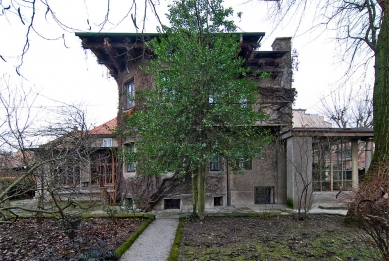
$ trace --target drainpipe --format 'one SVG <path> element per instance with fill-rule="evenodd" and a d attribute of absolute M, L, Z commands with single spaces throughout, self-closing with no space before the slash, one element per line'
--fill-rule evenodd
<path fill-rule="evenodd" d="M 229 168 L 228 159 L 226 159 L 226 166 L 227 172 L 226 170 L 227 186 L 227 206 L 231 206 L 231 197 L 230 180 L 230 173 Z"/>

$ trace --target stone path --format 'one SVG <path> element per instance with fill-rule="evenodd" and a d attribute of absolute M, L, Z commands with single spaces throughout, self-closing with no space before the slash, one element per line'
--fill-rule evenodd
<path fill-rule="evenodd" d="M 173 242 L 174 242 L 175 236 L 179 221 L 178 218 L 174 218 L 166 219 L 158 218 L 153 221 L 139 237 L 134 243 L 125 253 L 121 258 L 120 261 L 165 261 L 168 259 Z"/>

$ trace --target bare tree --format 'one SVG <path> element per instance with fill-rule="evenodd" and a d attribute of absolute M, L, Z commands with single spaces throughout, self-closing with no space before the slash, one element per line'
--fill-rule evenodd
<path fill-rule="evenodd" d="M 92 149 L 84 114 L 81 110 L 73 106 L 64 106 L 54 114 L 51 120 L 48 113 L 41 109 L 37 111 L 34 102 L 37 97 L 31 90 L 22 87 L 12 87 L 7 79 L 3 76 L 0 94 L 0 109 L 2 117 L 0 123 L 0 145 L 3 152 L 0 156 L 0 220 L 7 221 L 12 213 L 16 218 L 20 211 L 42 214 L 50 214 L 64 218 L 66 214 L 65 210 L 71 206 L 76 206 L 75 196 L 79 191 L 79 181 L 81 173 L 88 173 L 88 163 Z M 11 205 L 9 201 L 27 194 L 37 197 L 37 204 L 26 206 Z M 40 119 L 44 116 L 45 120 Z"/>
<path fill-rule="evenodd" d="M 386 70 L 389 66 L 389 48 L 387 40 L 389 36 L 389 0 L 353 0 L 349 1 L 343 0 L 308 1 L 280 0 L 269 13 L 269 16 L 274 19 L 276 26 L 292 15 L 299 18 L 298 22 L 300 26 L 303 19 L 308 13 L 313 15 L 314 23 L 311 29 L 320 28 L 323 30 L 332 30 L 336 32 L 336 40 L 339 44 L 340 48 L 341 60 L 348 63 L 348 68 L 345 74 L 347 81 L 350 75 L 354 75 L 360 72 L 359 68 L 367 68 L 370 63 L 374 63 L 374 70 L 375 76 L 373 97 L 375 150 L 372 166 L 389 158 L 389 129 L 387 123 L 389 104 L 386 99 L 389 95 L 389 75 Z M 365 75 L 361 73 L 358 79 L 363 79 Z"/>
<path fill-rule="evenodd" d="M 320 112 L 334 124 L 339 128 L 373 128 L 373 113 L 372 90 L 365 85 L 358 90 L 349 90 L 348 92 L 340 88 L 330 93 L 330 95 L 322 98 L 321 101 L 321 108 Z"/>
<path fill-rule="evenodd" d="M 293 195 L 288 195 L 289 200 L 293 200 L 293 205 L 296 203 L 298 214 L 299 219 L 304 219 L 308 213 L 311 207 L 313 198 L 312 181 L 313 183 L 312 174 L 312 161 L 313 157 L 312 142 L 312 137 L 305 136 L 304 133 L 293 138 L 287 143 L 288 149 L 293 155 L 287 155 L 287 163 L 288 173 L 289 171 L 293 180 L 294 190 Z"/>
<path fill-rule="evenodd" d="M 161 24 L 157 10 L 160 0 L 149 0 L 141 1 L 137 0 L 116 2 L 108 0 L 97 3 L 94 1 L 82 1 L 70 3 L 53 2 L 46 0 L 36 1 L 38 0 L 25 1 L 12 0 L 8 1 L 0 1 L 0 18 L 5 22 L 5 26 L 17 28 L 22 27 L 22 30 L 12 30 L 13 34 L 19 38 L 24 39 L 21 47 L 19 63 L 16 68 L 17 73 L 20 74 L 20 67 L 22 66 L 24 58 L 30 48 L 32 35 L 48 40 L 61 40 L 66 48 L 66 37 L 68 37 L 68 32 L 72 34 L 77 31 L 100 31 L 112 29 L 121 24 L 127 22 L 131 23 L 135 32 L 144 32 L 147 20 L 152 16 Z M 46 25 L 55 25 L 59 30 L 57 35 L 53 36 L 42 27 Z M 8 50 L 0 50 L 0 59 L 5 62 L 13 57 L 8 55 Z M 72 16 L 65 16 L 68 11 L 73 11 L 80 15 L 76 17 Z M 3 39 L 9 38 L 4 36 Z"/>

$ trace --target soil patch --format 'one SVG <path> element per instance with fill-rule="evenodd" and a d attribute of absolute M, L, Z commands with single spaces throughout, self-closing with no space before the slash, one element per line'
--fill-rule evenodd
<path fill-rule="evenodd" d="M 53 260 L 115 260 L 119 258 L 112 253 L 134 232 L 141 226 L 145 219 L 139 218 L 96 218 L 82 219 L 79 228 L 76 232 L 75 237 L 71 240 L 64 232 L 63 225 L 58 220 L 50 219 L 45 219 L 39 222 L 35 219 L 23 218 L 10 225 L 8 224 L 0 224 L 0 260 L 8 261 L 19 260 L 38 260 L 40 261 Z"/>
<path fill-rule="evenodd" d="M 367 238 L 362 230 L 344 225 L 344 217 L 333 215 L 313 215 L 307 220 L 297 220 L 295 216 L 261 217 L 208 217 L 202 222 L 186 222 L 184 226 L 179 254 L 179 260 L 351 260 L 381 260 L 379 253 L 372 246 L 372 241 Z"/>

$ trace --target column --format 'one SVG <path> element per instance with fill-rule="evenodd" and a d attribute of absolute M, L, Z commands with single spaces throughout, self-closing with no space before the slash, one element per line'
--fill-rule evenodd
<path fill-rule="evenodd" d="M 373 138 L 369 138 L 366 140 L 365 157 L 365 174 L 368 170 L 372 160 L 373 150 Z"/>
<path fill-rule="evenodd" d="M 352 160 L 351 164 L 352 170 L 352 186 L 353 190 L 359 189 L 358 188 L 359 184 L 358 169 L 358 140 L 356 139 L 352 139 L 351 142 L 351 154 Z"/>

